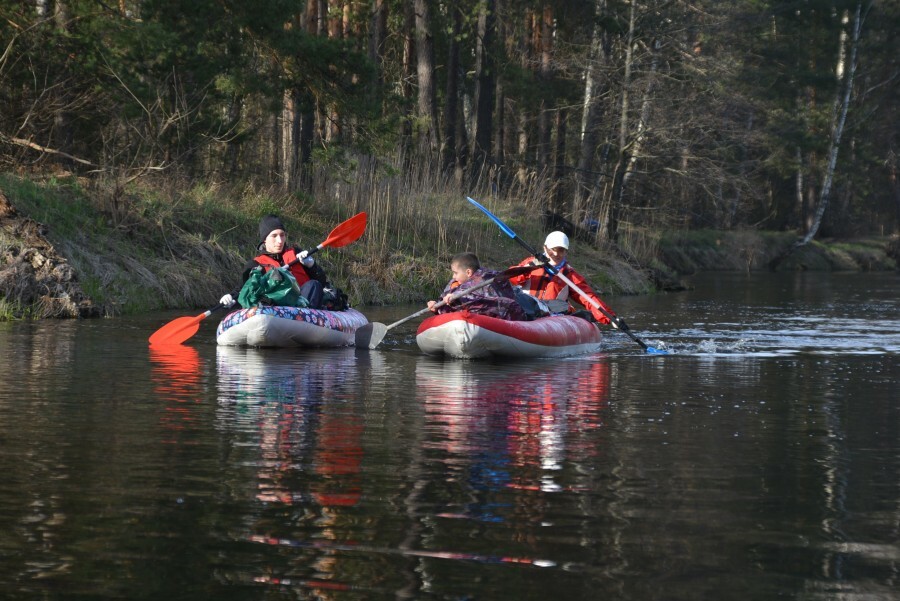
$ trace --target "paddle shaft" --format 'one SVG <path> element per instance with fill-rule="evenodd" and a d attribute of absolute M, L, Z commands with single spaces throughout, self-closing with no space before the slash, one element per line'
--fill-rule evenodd
<path fill-rule="evenodd" d="M 561 280 L 602 313 L 614 324 L 616 328 L 622 331 L 638 344 L 646 351 L 649 350 L 649 346 L 628 330 L 622 330 L 619 326 L 619 321 L 617 317 L 605 309 L 593 299 L 587 295 L 584 291 L 546 260 L 541 260 L 542 255 L 533 247 L 525 241 L 518 237 L 518 235 L 488 210 L 472 198 L 466 197 L 469 201 L 481 210 L 493 220 L 503 231 L 535 257 L 550 274 L 559 276 Z"/>

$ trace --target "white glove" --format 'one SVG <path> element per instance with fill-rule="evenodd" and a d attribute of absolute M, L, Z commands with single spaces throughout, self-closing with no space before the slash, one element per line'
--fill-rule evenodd
<path fill-rule="evenodd" d="M 301 260 L 302 264 L 306 267 L 310 268 L 316 263 L 313 257 L 309 256 L 309 252 L 307 250 L 303 250 L 298 256 Z"/>
<path fill-rule="evenodd" d="M 235 304 L 235 300 L 230 293 L 225 295 L 220 299 L 219 303 L 227 308 L 229 308 Z"/>

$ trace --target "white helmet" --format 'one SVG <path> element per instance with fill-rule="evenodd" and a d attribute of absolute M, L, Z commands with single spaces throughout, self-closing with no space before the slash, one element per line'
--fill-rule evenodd
<path fill-rule="evenodd" d="M 561 231 L 552 231 L 546 238 L 544 245 L 548 248 L 553 248 L 562 247 L 568 249 L 569 247 L 569 238 Z"/>

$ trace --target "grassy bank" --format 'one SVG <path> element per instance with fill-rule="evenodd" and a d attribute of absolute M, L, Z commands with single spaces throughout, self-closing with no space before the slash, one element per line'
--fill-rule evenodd
<path fill-rule="evenodd" d="M 45 225 L 46 237 L 74 267 L 84 290 L 109 316 L 161 309 L 207 307 L 237 284 L 244 261 L 255 254 L 258 218 L 271 211 L 282 216 L 292 238 L 306 248 L 320 243 L 335 225 L 362 210 L 370 215 L 365 235 L 358 241 L 344 248 L 323 250 L 316 256 L 334 283 L 346 291 L 355 305 L 422 301 L 434 297 L 449 277 L 448 258 L 466 249 L 477 253 L 487 267 L 504 267 L 519 261 L 526 253 L 465 200 L 466 191 L 418 173 L 384 174 L 379 165 L 357 166 L 354 177 L 333 178 L 337 182 L 308 196 L 287 195 L 277 191 L 159 180 L 134 187 L 114 199 L 110 187 L 69 178 L 26 179 L 0 174 L 0 189 L 21 214 Z M 606 293 L 643 293 L 653 290 L 646 272 L 580 241 L 573 256 L 582 272 Z M 525 239 L 538 246 L 546 233 L 540 225 L 538 198 L 514 206 L 497 204 L 486 194 L 480 198 Z"/>
<path fill-rule="evenodd" d="M 669 233 L 661 236 L 659 246 L 659 259 L 669 268 L 681 274 L 718 270 L 767 270 L 771 260 L 790 246 L 798 238 L 795 233 L 783 232 L 694 230 Z M 790 271 L 810 270 L 815 271 L 870 271 L 897 270 L 900 257 L 900 247 L 896 238 L 884 237 L 863 237 L 858 239 L 814 241 L 791 255 L 779 266 L 779 270 Z"/>
<path fill-rule="evenodd" d="M 181 181 L 171 179 L 145 180 L 122 193 L 103 182 L 64 178 L 25 179 L 8 174 L 0 176 L 0 188 L 21 215 L 44 224 L 47 239 L 74 267 L 84 292 L 108 315 L 210 306 L 238 284 L 243 263 L 255 253 L 258 220 L 270 211 L 281 215 L 292 238 L 306 248 L 320 243 L 334 226 L 362 210 L 370 217 L 362 239 L 344 248 L 324 250 L 316 256 L 335 284 L 346 291 L 355 305 L 419 302 L 435 296 L 449 277 L 448 258 L 465 249 L 477 253 L 485 266 L 501 268 L 518 262 L 526 253 L 464 199 L 468 194 L 480 200 L 514 229 L 521 238 L 538 247 L 547 233 L 540 220 L 542 200 L 547 194 L 539 182 L 507 192 L 515 204 L 491 198 L 489 182 L 476 183 L 468 189 L 429 173 L 371 163 L 342 164 L 340 171 L 319 172 L 313 180 L 330 182 L 306 195 L 289 195 L 276 190 Z M 649 293 L 657 289 L 661 281 L 676 281 L 677 275 L 712 269 L 765 269 L 768 258 L 794 240 L 794 235 L 759 232 L 683 232 L 664 234 L 636 229 L 623 225 L 620 246 L 613 251 L 583 239 L 573 240 L 572 263 L 605 295 Z M 825 245 L 817 242 L 785 262 L 785 269 L 897 269 L 884 239 Z M 23 308 L 7 307 L 7 314 L 25 315 Z M 0 248 L 14 242 L 0 240 Z"/>

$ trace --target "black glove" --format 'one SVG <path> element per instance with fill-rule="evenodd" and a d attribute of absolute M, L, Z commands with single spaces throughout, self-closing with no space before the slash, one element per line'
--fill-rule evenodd
<path fill-rule="evenodd" d="M 617 319 L 611 320 L 611 325 L 616 328 L 623 332 L 628 333 L 630 332 L 630 328 L 624 319 L 619 318 L 615 318 Z"/>

